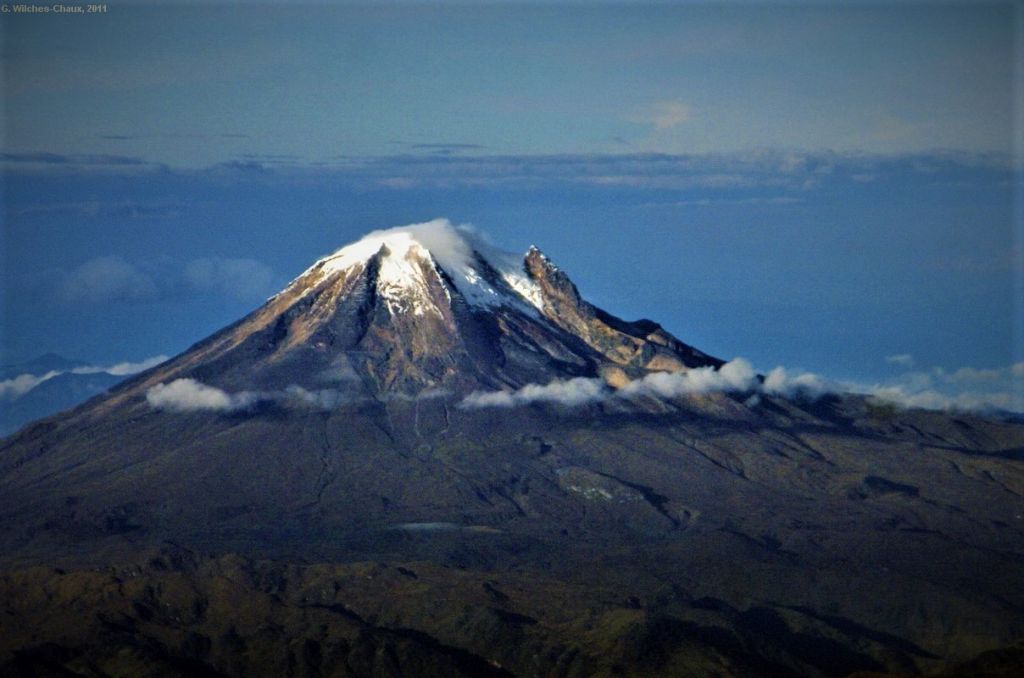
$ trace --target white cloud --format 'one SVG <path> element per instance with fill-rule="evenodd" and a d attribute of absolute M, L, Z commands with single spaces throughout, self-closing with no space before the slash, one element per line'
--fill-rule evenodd
<path fill-rule="evenodd" d="M 774 196 L 769 197 L 727 198 L 704 198 L 685 200 L 678 200 L 662 202 L 653 202 L 643 203 L 641 207 L 649 208 L 670 207 L 706 207 L 728 205 L 759 205 L 782 206 L 799 204 L 805 201 L 801 199 L 789 196 Z"/>
<path fill-rule="evenodd" d="M 86 374 L 105 373 L 117 376 L 123 376 L 132 375 L 143 371 L 160 364 L 168 360 L 170 356 L 162 355 L 158 355 L 139 362 L 122 362 L 107 367 L 95 366 L 86 366 L 73 368 L 70 373 L 77 374 Z"/>
<path fill-rule="evenodd" d="M 194 259 L 183 263 L 164 258 L 156 258 L 139 263 L 130 262 L 116 255 L 93 258 L 69 270 L 56 270 L 39 277 L 39 292 L 64 304 L 136 303 L 152 301 L 185 293 L 195 295 L 218 295 L 243 301 L 262 300 L 277 290 L 278 278 L 270 267 L 254 259 L 211 257 Z"/>
<path fill-rule="evenodd" d="M 1006 370 L 1000 369 L 981 369 L 970 367 L 962 367 L 953 372 L 948 374 L 940 370 L 938 372 L 941 378 L 950 383 L 992 382 L 1005 377 L 1012 371 L 1012 367 Z"/>
<path fill-rule="evenodd" d="M 68 373 L 81 375 L 106 373 L 115 376 L 127 376 L 146 370 L 167 360 L 168 356 L 160 355 L 137 362 L 123 362 L 108 367 L 96 366 L 82 366 L 73 368 L 69 371 L 59 370 L 52 370 L 40 375 L 25 373 L 12 378 L 0 381 L 0 398 L 12 401 L 21 397 L 42 383 L 60 375 Z"/>
<path fill-rule="evenodd" d="M 711 367 L 697 368 L 681 372 L 655 372 L 630 382 L 616 391 L 609 389 L 603 380 L 594 378 L 577 378 L 566 380 L 556 380 L 545 385 L 529 384 L 513 391 L 474 392 L 465 398 L 459 405 L 469 408 L 494 407 L 509 407 L 537 402 L 554 402 L 571 406 L 583 404 L 613 397 L 632 397 L 645 395 L 666 398 L 677 397 L 683 395 L 720 391 L 739 392 L 757 389 L 757 375 L 749 362 L 741 357 L 727 363 L 717 370 Z"/>
<path fill-rule="evenodd" d="M 692 112 L 691 106 L 679 100 L 671 100 L 652 103 L 639 113 L 628 118 L 630 122 L 653 125 L 655 129 L 660 131 L 674 128 L 686 122 L 691 118 Z"/>
<path fill-rule="evenodd" d="M 1001 172 L 1011 169 L 1000 157 L 966 153 L 935 153 L 923 155 L 885 155 L 860 153 L 814 152 L 784 152 L 765 149 L 730 153 L 672 154 L 661 152 L 663 144 L 653 144 L 660 152 L 619 154 L 553 154 L 529 156 L 497 155 L 461 155 L 339 156 L 314 167 L 273 170 L 283 180 L 299 179 L 311 172 L 324 173 L 333 184 L 362 188 L 388 187 L 392 190 L 491 186 L 530 188 L 585 184 L 643 188 L 688 189 L 710 187 L 736 190 L 734 197 L 758 197 L 741 191 L 746 188 L 763 188 L 792 190 L 807 189 L 829 182 L 855 183 L 854 175 L 874 174 L 878 183 L 915 174 L 909 160 L 927 157 L 929 165 L 953 172 L 986 166 Z M 659 112 L 651 106 L 633 111 L 628 120 L 649 127 L 655 136 L 673 133 L 654 129 Z M 679 118 L 665 110 L 662 125 Z"/>
<path fill-rule="evenodd" d="M 913 366 L 915 361 L 913 355 L 908 353 L 890 355 L 885 357 L 885 362 L 895 365 L 907 367 Z"/>
<path fill-rule="evenodd" d="M 60 375 L 62 372 L 54 370 L 41 375 L 22 374 L 12 378 L 0 381 L 0 399 L 15 400 L 27 393 L 43 382 Z"/>
<path fill-rule="evenodd" d="M 656 175 L 618 174 L 587 175 L 572 179 L 580 183 L 604 186 L 619 186 L 643 189 L 687 190 L 696 188 L 719 189 L 737 189 L 754 187 L 759 181 L 750 176 L 736 173 L 717 173 L 713 174 Z M 760 181 L 761 185 L 786 186 L 785 180 L 768 178 Z"/>
<path fill-rule="evenodd" d="M 167 384 L 158 384 L 150 388 L 146 394 L 147 402 L 154 408 L 179 412 L 198 411 L 220 411 L 227 412 L 247 409 L 261 399 L 258 394 L 247 392 L 232 394 L 192 379 L 185 379 L 177 379 Z"/>
<path fill-rule="evenodd" d="M 903 373 L 881 384 L 868 385 L 855 383 L 843 383 L 843 390 L 867 395 L 877 400 L 905 407 L 916 407 L 936 410 L 989 412 L 996 410 L 1024 413 L 1024 385 L 1020 382 L 1024 374 L 1024 363 L 1017 363 L 1002 367 L 988 368 L 962 367 L 951 371 L 940 367 L 935 367 L 927 371 L 912 371 Z"/>
<path fill-rule="evenodd" d="M 285 404 L 329 410 L 348 402 L 350 398 L 344 393 L 335 389 L 311 390 L 292 384 L 279 391 L 245 391 L 231 393 L 190 378 L 182 378 L 166 383 L 158 384 L 147 390 L 146 399 L 151 407 L 178 412 L 200 411 L 231 412 L 246 410 L 261 402 Z"/>
<path fill-rule="evenodd" d="M 757 386 L 756 372 L 748 361 L 742 358 L 736 358 L 716 370 L 711 367 L 696 368 L 680 372 L 655 372 L 630 382 L 618 391 L 623 395 L 651 395 L 668 398 L 689 394 L 721 391 L 728 392 L 740 392 L 752 390 Z"/>
<path fill-rule="evenodd" d="M 1024 392 L 977 392 L 969 391 L 950 395 L 931 390 L 912 392 L 900 386 L 876 386 L 865 389 L 851 389 L 869 396 L 875 400 L 908 408 L 919 408 L 933 410 L 979 412 L 983 413 L 995 410 L 1024 413 Z"/>
<path fill-rule="evenodd" d="M 57 295 L 60 300 L 69 303 L 138 302 L 148 300 L 157 295 L 157 285 L 150 276 L 118 256 L 106 256 L 92 259 L 69 271 L 60 274 Z"/>
<path fill-rule="evenodd" d="M 572 405 L 612 398 L 628 398 L 642 395 L 663 398 L 717 392 L 750 393 L 744 403 L 755 408 L 764 396 L 815 399 L 831 394 L 854 393 L 903 407 L 951 411 L 990 412 L 997 410 L 1024 413 L 1024 389 L 1014 388 L 1013 380 L 1024 376 L 1024 363 L 1017 363 L 1005 368 L 986 370 L 963 368 L 949 374 L 937 368 L 933 372 L 950 390 L 965 382 L 997 387 L 988 391 L 941 392 L 932 387 L 936 380 L 930 373 L 910 372 L 889 383 L 871 384 L 832 381 L 811 372 L 792 372 L 783 367 L 777 367 L 767 372 L 762 383 L 749 362 L 737 357 L 717 370 L 710 367 L 697 368 L 679 372 L 654 372 L 629 382 L 617 390 L 611 389 L 600 380 L 579 378 L 567 381 L 557 381 L 545 386 L 531 384 L 514 391 L 478 392 L 472 394 L 460 404 L 464 407 L 509 407 L 534 402 L 549 401 Z"/>
<path fill-rule="evenodd" d="M 790 374 L 785 368 L 780 366 L 769 371 L 761 388 L 764 393 L 789 397 L 797 396 L 815 399 L 827 393 L 836 391 L 837 387 L 818 375 L 806 372 L 794 374 Z"/>
<path fill-rule="evenodd" d="M 890 380 L 889 383 L 895 383 L 909 391 L 915 392 L 932 389 L 936 381 L 934 372 L 916 371 L 910 372 L 905 372 Z"/>
<path fill-rule="evenodd" d="M 934 367 L 927 371 L 910 371 L 899 374 L 894 381 L 900 385 L 913 391 L 922 390 L 929 388 L 936 384 L 959 387 L 971 385 L 988 388 L 1002 386 L 1008 387 L 1011 382 L 1018 379 L 1024 378 L 1024 363 L 1017 363 L 1002 367 L 988 368 L 963 367 L 950 371 L 941 367 Z"/>
<path fill-rule="evenodd" d="M 529 384 L 515 391 L 474 392 L 465 398 L 459 405 L 469 408 L 494 407 L 509 407 L 537 402 L 555 402 L 570 406 L 583 404 L 601 399 L 607 395 L 603 381 L 599 379 L 574 378 L 567 380 L 555 380 L 546 385 Z"/>

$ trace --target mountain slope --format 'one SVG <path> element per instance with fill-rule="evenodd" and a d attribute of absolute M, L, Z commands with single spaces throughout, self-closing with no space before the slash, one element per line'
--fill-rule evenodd
<path fill-rule="evenodd" d="M 0 648 L 0 661 L 40 661 L 114 663 L 118 657 L 187 660 L 227 675 L 252 674 L 260 653 L 318 676 L 327 664 L 293 648 L 318 646 L 363 667 L 381 666 L 365 652 L 398 652 L 397 665 L 493 667 L 519 675 L 843 675 L 855 671 L 919 671 L 1009 645 L 1024 636 L 1024 426 L 976 417 L 887 408 L 853 395 L 801 401 L 745 391 L 618 397 L 615 388 L 652 374 L 707 374 L 724 364 L 677 340 L 650 321 L 625 322 L 585 302 L 567 276 L 535 249 L 514 260 L 442 221 L 378 233 L 319 261 L 257 311 L 174 358 L 68 413 L 37 423 L 0 443 L 0 563 L 11 569 L 1 596 L 0 637 L 21 639 Z M 505 401 L 503 406 L 466 407 L 471 394 L 571 385 L 578 376 L 606 384 L 600 398 Z M 59 597 L 40 595 L 19 606 L 18 582 L 48 590 L 82 587 L 87 615 L 101 621 L 65 632 L 49 621 L 82 612 Z M 231 605 L 250 598 L 264 602 L 230 632 Z M 78 569 L 65 574 L 30 569 L 41 564 Z M 106 577 L 85 572 L 96 565 L 117 565 Z"/>
<path fill-rule="evenodd" d="M 189 377 L 225 390 L 273 391 L 295 385 L 311 391 L 331 387 L 351 398 L 412 395 L 431 389 L 465 393 L 478 389 L 512 388 L 559 378 L 607 376 L 614 380 L 658 370 L 721 365 L 720 361 L 684 344 L 650 321 L 627 323 L 584 302 L 568 278 L 534 248 L 518 264 L 472 235 L 441 221 L 375 233 L 319 261 L 253 313 L 122 389 L 106 408 L 129 402 L 156 384 Z"/>

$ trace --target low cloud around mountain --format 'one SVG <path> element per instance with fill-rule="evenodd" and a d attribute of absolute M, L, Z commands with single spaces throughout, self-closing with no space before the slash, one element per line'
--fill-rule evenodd
<path fill-rule="evenodd" d="M 146 400 L 154 408 L 180 412 L 189 411 L 215 411 L 228 412 L 246 409 L 252 406 L 258 399 L 256 395 L 249 392 L 230 394 L 220 389 L 203 384 L 193 379 L 178 379 L 166 384 L 158 384 L 147 391 Z"/>
<path fill-rule="evenodd" d="M 245 391 L 231 393 L 190 378 L 182 378 L 166 383 L 159 383 L 146 391 L 146 400 L 152 408 L 176 412 L 212 411 L 217 412 L 237 412 L 251 409 L 261 403 L 291 404 L 322 409 L 330 409 L 338 406 L 348 400 L 342 392 L 332 389 L 308 390 L 297 385 L 291 385 L 280 391 Z"/>
<path fill-rule="evenodd" d="M 127 361 L 108 366 L 90 365 L 77 365 L 68 369 L 51 369 L 38 373 L 26 372 L 0 381 L 0 401 L 5 400 L 11 401 L 20 398 L 38 386 L 42 383 L 64 374 L 86 375 L 93 374 L 108 374 L 114 376 L 129 376 L 146 370 L 168 360 L 168 355 L 158 355 L 137 362 Z"/>
<path fill-rule="evenodd" d="M 614 389 L 607 386 L 603 380 L 582 378 L 554 381 L 546 385 L 530 384 L 513 391 L 475 392 L 466 397 L 460 405 L 466 408 L 497 407 L 509 407 L 537 402 L 555 402 L 570 406 L 579 405 L 610 398 L 626 399 L 643 396 L 669 398 L 718 392 L 762 393 L 788 397 L 799 396 L 815 398 L 830 390 L 825 380 L 817 375 L 802 372 L 793 374 L 780 367 L 770 371 L 762 383 L 750 362 L 743 358 L 737 358 L 724 364 L 721 368 L 701 367 L 679 372 L 653 372 Z"/>
<path fill-rule="evenodd" d="M 514 391 L 473 392 L 462 401 L 462 406 L 469 408 L 494 407 L 510 407 L 538 402 L 555 402 L 570 406 L 588 403 L 607 397 L 608 393 L 601 379 L 576 378 L 567 380 L 555 380 L 546 385 L 530 384 Z"/>
<path fill-rule="evenodd" d="M 666 398 L 718 392 L 749 393 L 753 396 L 767 395 L 814 400 L 829 394 L 853 393 L 867 396 L 877 401 L 902 407 L 949 411 L 986 412 L 1000 411 L 1024 413 L 1024 394 L 1020 382 L 1024 372 L 1024 363 L 996 369 L 961 368 L 951 372 L 936 367 L 931 373 L 908 372 L 891 381 L 873 384 L 831 380 L 811 372 L 795 371 L 779 366 L 769 371 L 760 380 L 751 364 L 745 358 L 736 358 L 717 369 L 703 367 L 681 372 L 654 372 L 612 390 L 603 380 L 582 378 L 554 381 L 546 385 L 530 384 L 513 391 L 474 392 L 459 403 L 463 408 L 510 407 L 538 402 L 556 402 L 570 407 L 604 399 L 643 396 Z M 994 387 L 987 390 L 942 391 L 940 387 L 980 383 Z M 759 398 L 747 402 L 757 404 Z"/>

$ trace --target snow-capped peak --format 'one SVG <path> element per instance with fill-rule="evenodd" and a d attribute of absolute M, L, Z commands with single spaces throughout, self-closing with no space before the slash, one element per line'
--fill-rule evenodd
<path fill-rule="evenodd" d="M 458 291 L 468 303 L 479 306 L 518 305 L 524 301 L 539 309 L 544 303 L 539 286 L 525 273 L 521 257 L 491 247 L 468 225 L 455 226 L 449 220 L 440 218 L 432 221 L 371 232 L 359 240 L 318 261 L 298 279 L 312 273 L 321 279 L 364 263 L 381 252 L 377 280 L 378 293 L 384 298 L 392 312 L 412 312 L 418 316 L 428 309 L 423 302 L 427 298 L 424 271 L 442 269 L 454 283 Z M 511 297 L 507 290 L 497 289 L 484 271 L 488 265 L 515 294 Z"/>

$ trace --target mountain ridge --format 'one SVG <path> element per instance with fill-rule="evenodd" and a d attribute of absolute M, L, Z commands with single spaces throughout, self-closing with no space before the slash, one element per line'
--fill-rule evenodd
<path fill-rule="evenodd" d="M 626 322 L 586 302 L 570 279 L 534 248 L 523 257 L 519 295 L 497 267 L 467 256 L 445 266 L 415 250 L 370 242 L 366 256 L 326 270 L 322 258 L 262 307 L 171 359 L 70 411 L 28 426 L 0 444 L 0 670 L 29 661 L 80 669 L 85 662 L 200 668 L 212 674 L 364 675 L 377 667 L 422 666 L 427 675 L 470 674 L 486 664 L 517 675 L 642 675 L 837 676 L 857 671 L 924 672 L 1008 646 L 1024 637 L 1024 425 L 972 415 L 897 409 L 857 395 L 828 393 L 812 398 L 770 390 L 739 359 L 726 364 L 683 343 L 651 321 Z M 533 394 L 583 385 L 600 397 L 534 398 Z M 502 406 L 466 407 L 475 392 Z M 445 221 L 433 226 L 442 236 L 456 230 Z M 730 388 L 695 388 L 712 380 Z"/>
<path fill-rule="evenodd" d="M 511 389 L 578 377 L 601 378 L 613 387 L 654 371 L 682 371 L 694 367 L 720 367 L 724 361 L 707 355 L 672 336 L 653 321 L 626 322 L 586 302 L 566 274 L 533 246 L 515 269 L 512 256 L 496 250 L 470 231 L 458 229 L 445 219 L 376 232 L 314 263 L 261 307 L 156 368 L 113 389 L 110 407 L 159 384 L 187 378 L 229 391 L 274 391 L 296 386 L 309 390 L 335 388 L 356 397 L 378 397 L 391 392 L 406 395 L 443 390 L 465 394 L 475 391 Z M 438 241 L 455 253 L 436 255 L 420 241 Z"/>

